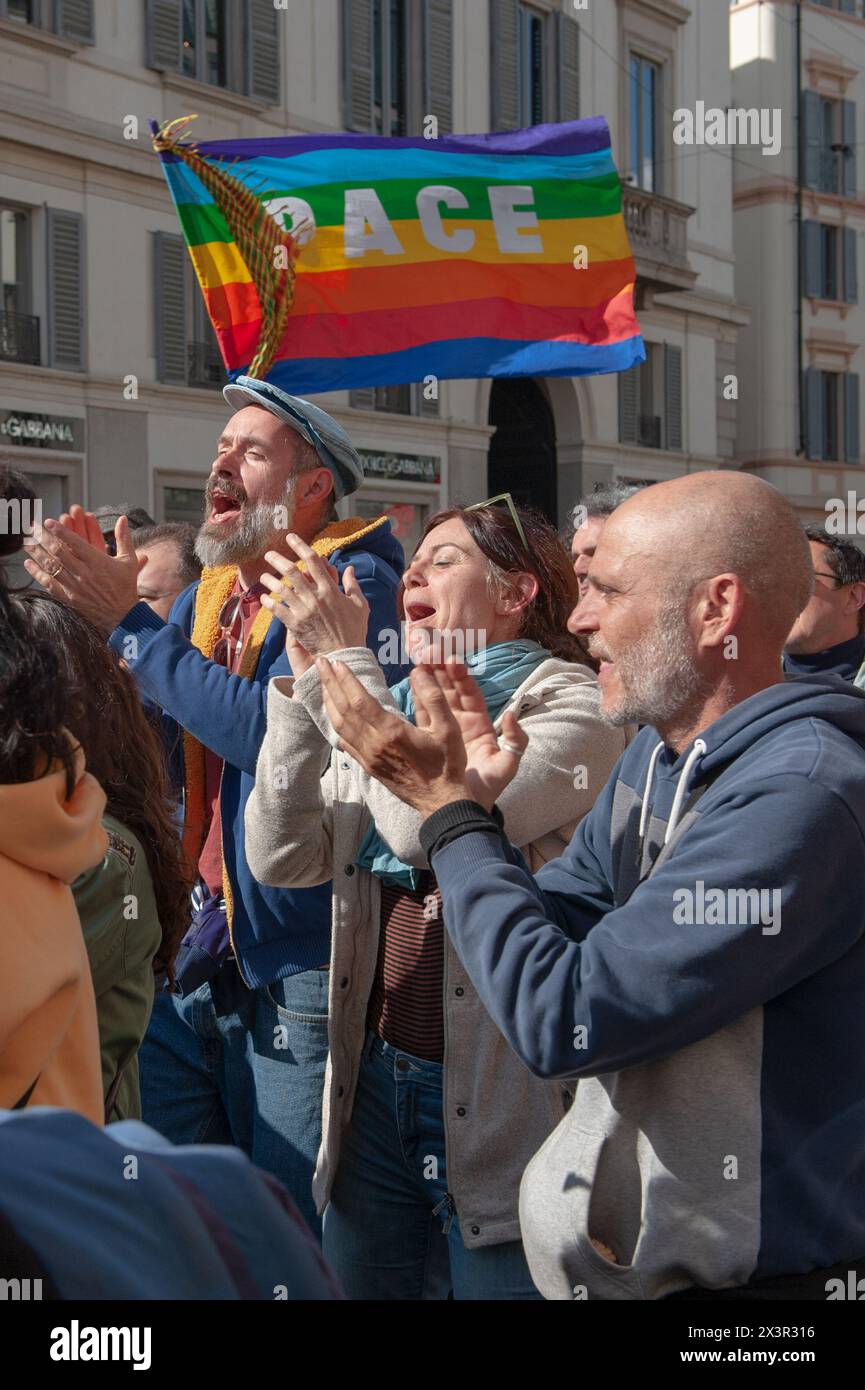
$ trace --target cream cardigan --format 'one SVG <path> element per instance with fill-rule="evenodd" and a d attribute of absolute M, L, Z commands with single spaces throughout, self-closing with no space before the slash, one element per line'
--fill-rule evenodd
<path fill-rule="evenodd" d="M 334 880 L 329 1022 L 330 1047 L 323 1104 L 323 1130 L 313 1189 L 319 1211 L 327 1204 L 352 1110 L 378 948 L 380 895 L 378 879 L 354 864 L 372 815 L 385 841 L 402 861 L 426 868 L 418 838 L 421 816 L 366 774 L 352 758 L 335 750 L 336 737 L 325 713 L 319 676 L 313 667 L 299 679 L 275 678 L 269 685 L 266 734 L 258 759 L 255 785 L 246 809 L 246 856 L 258 880 L 274 886 L 301 887 Z M 519 1239 L 518 1192 L 523 1169 L 563 1116 L 571 1096 L 561 1083 L 536 1079 L 510 1049 L 482 1005 L 445 932 L 443 1007 L 445 1016 L 444 1109 L 448 1187 L 455 1200 L 463 1240 L 469 1249 Z M 631 733 L 605 725 L 599 714 L 599 690 L 593 674 L 586 666 L 549 658 L 516 691 L 508 707 L 516 712 L 530 740 L 517 775 L 498 801 L 508 835 L 534 869 L 563 851 L 579 821 L 598 796 Z M 395 708 L 376 660 L 365 647 L 335 652 L 382 705 Z"/>

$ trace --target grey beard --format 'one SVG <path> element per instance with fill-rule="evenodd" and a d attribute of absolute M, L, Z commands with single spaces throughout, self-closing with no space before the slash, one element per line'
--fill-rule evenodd
<path fill-rule="evenodd" d="M 239 523 L 230 535 L 220 536 L 221 523 L 204 523 L 200 529 L 194 546 L 196 555 L 204 567 L 211 568 L 227 565 L 237 565 L 262 558 L 268 550 L 280 548 L 287 530 L 291 529 L 294 513 L 293 498 L 295 483 L 292 478 L 279 502 L 259 503 L 252 507 L 243 506 Z M 277 507 L 282 507 L 288 515 L 286 525 L 275 526 L 274 519 Z"/>
<path fill-rule="evenodd" d="M 681 604 L 671 605 L 660 609 L 654 628 L 616 660 L 623 692 L 617 705 L 601 709 L 604 720 L 615 727 L 630 723 L 658 726 L 668 723 L 685 711 L 706 691 L 704 681 L 694 665 L 694 652 Z"/>

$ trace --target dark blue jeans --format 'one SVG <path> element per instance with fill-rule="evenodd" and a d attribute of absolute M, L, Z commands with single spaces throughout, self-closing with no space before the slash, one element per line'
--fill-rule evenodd
<path fill-rule="evenodd" d="M 233 1144 L 244 1150 L 253 1162 L 282 1180 L 316 1236 L 322 1227 L 311 1200 L 311 1181 L 321 1134 L 321 1105 L 327 1050 L 328 970 L 310 970 L 254 991 L 244 987 L 231 960 L 215 979 L 184 999 L 163 990 L 157 993 L 152 1018 L 139 1055 L 143 1120 L 176 1144 Z"/>
<path fill-rule="evenodd" d="M 455 1300 L 525 1300 L 542 1298 L 532 1282 L 520 1241 L 469 1250 L 463 1244 L 456 1215 L 451 1214 L 446 1175 L 441 1065 L 415 1058 L 369 1033 L 364 1051 L 349 1132 L 345 1137 L 333 1191 L 324 1216 L 323 1251 L 349 1298 L 363 1300 L 446 1299 L 450 1291 Z"/>

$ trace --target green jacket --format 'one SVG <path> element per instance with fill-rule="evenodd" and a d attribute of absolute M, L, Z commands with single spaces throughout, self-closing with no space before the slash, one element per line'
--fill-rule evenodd
<path fill-rule="evenodd" d="M 141 1108 L 137 1053 L 149 1022 L 154 996 L 153 959 L 162 938 L 150 872 L 142 845 L 129 829 L 107 814 L 102 823 L 109 837 L 109 849 L 101 863 L 78 878 L 72 885 L 90 963 L 96 999 L 107 1120 L 141 1119 Z"/>

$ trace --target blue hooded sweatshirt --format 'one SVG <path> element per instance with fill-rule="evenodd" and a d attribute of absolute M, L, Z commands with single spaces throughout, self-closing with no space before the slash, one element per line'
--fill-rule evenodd
<path fill-rule="evenodd" d="M 257 883 L 248 866 L 244 848 L 244 809 L 254 782 L 257 758 L 265 730 L 268 681 L 273 677 L 293 675 L 285 652 L 285 627 L 275 617 L 266 633 L 252 678 L 233 675 L 190 644 L 198 583 L 186 589 L 174 603 L 167 624 L 144 603 L 135 604 L 111 635 L 111 645 L 127 660 L 145 698 L 163 709 L 163 734 L 168 747 L 181 750 L 184 729 L 224 760 L 220 799 L 223 857 L 232 897 L 232 938 L 239 969 L 250 988 L 259 988 L 281 978 L 319 966 L 330 958 L 331 884 L 299 889 L 273 888 Z M 371 530 L 368 522 L 358 521 L 358 540 L 349 539 L 327 557 L 340 574 L 351 564 L 370 607 L 367 643 L 376 654 L 396 648 L 389 635 L 400 633 L 395 598 L 405 563 L 402 548 L 387 519 Z M 382 665 L 389 684 L 403 678 L 404 667 Z"/>
<path fill-rule="evenodd" d="M 865 1253 L 865 755 L 865 695 L 837 676 L 812 676 L 774 685 L 730 709 L 678 756 L 645 727 L 626 750 L 565 853 L 532 876 L 491 817 L 468 802 L 445 807 L 425 822 L 422 839 L 443 894 L 445 923 L 475 988 L 507 1040 L 535 1075 L 578 1079 L 573 1107 L 526 1169 L 521 1189 L 520 1222 L 533 1279 L 547 1298 L 655 1299 L 693 1285 L 719 1289 L 761 1278 L 818 1270 Z"/>

